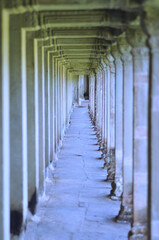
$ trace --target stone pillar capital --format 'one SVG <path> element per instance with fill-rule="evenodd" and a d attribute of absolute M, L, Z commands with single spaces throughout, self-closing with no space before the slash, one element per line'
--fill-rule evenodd
<path fill-rule="evenodd" d="M 105 56 L 104 60 L 103 60 L 107 68 L 109 66 L 109 62 L 107 58 Z"/>
<path fill-rule="evenodd" d="M 103 70 L 103 66 L 101 62 L 98 66 L 98 73 L 102 71 Z"/>
<path fill-rule="evenodd" d="M 101 62 L 101 63 L 103 67 L 103 70 L 106 71 L 107 70 L 107 66 L 103 58 Z"/>
<path fill-rule="evenodd" d="M 111 48 L 110 47 L 107 51 L 106 58 L 108 62 L 109 67 L 110 65 L 111 71 L 115 71 L 114 58 L 111 52 Z"/>
<path fill-rule="evenodd" d="M 107 54 L 107 58 L 110 64 L 110 65 L 114 64 L 114 58 L 112 54 L 111 56 L 111 52 L 108 56 Z"/>
<path fill-rule="evenodd" d="M 118 48 L 117 42 L 115 43 L 113 43 L 111 47 L 111 51 L 113 58 L 114 56 L 115 62 L 115 63 L 121 60 L 121 54 Z"/>
<path fill-rule="evenodd" d="M 131 28 L 131 27 L 127 29 L 126 34 L 126 36 L 127 40 L 132 47 L 133 48 L 139 48 L 146 47 L 147 36 L 142 30 L 139 26 L 135 28 Z"/>
<path fill-rule="evenodd" d="M 150 37 L 153 36 L 159 36 L 159 8 L 157 7 L 145 7 L 144 10 L 144 15 L 141 19 L 141 24 L 143 28 L 148 34 Z"/>
<path fill-rule="evenodd" d="M 117 46 L 122 57 L 122 61 L 126 62 L 130 62 L 132 59 L 131 52 L 132 48 L 130 44 L 128 42 L 126 38 L 126 37 L 125 33 L 124 33 L 120 35 L 117 41 Z"/>

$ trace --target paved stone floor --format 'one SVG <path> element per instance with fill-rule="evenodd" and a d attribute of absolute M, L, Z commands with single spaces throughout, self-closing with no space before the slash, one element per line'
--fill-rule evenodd
<path fill-rule="evenodd" d="M 115 222 L 114 219 L 119 210 L 120 202 L 109 199 L 110 183 L 105 181 L 106 177 L 106 171 L 103 167 L 103 161 L 99 159 L 102 153 L 98 150 L 97 139 L 89 117 L 87 104 L 85 101 L 82 106 L 74 109 L 71 118 L 71 124 L 65 135 L 62 148 L 56 165 L 55 170 L 50 170 L 49 179 L 46 183 L 46 198 L 40 201 L 37 208 L 37 213 L 38 221 L 29 221 L 27 227 L 25 236 L 25 240 L 116 240 L 120 239 L 123 240 L 127 239 L 127 235 L 130 228 L 129 224 L 120 224 Z"/>

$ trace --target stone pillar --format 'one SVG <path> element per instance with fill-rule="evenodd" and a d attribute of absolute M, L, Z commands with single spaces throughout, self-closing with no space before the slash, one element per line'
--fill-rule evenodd
<path fill-rule="evenodd" d="M 100 120 L 99 118 L 100 122 L 100 126 L 101 138 L 101 148 L 102 146 L 102 129 L 103 123 L 102 124 L 103 113 L 103 78 L 102 71 L 103 73 L 103 68 L 104 67 L 100 66 L 100 90 L 99 94 L 100 100 L 100 105 L 99 114 L 100 112 L 99 116 Z"/>
<path fill-rule="evenodd" d="M 140 28 L 134 29 L 128 29 L 127 34 L 128 41 L 129 41 L 133 48 L 132 52 L 133 58 L 133 67 L 134 75 L 133 79 L 134 99 L 134 103 L 133 107 L 134 111 L 133 124 L 134 122 L 133 141 L 133 220 L 132 227 L 131 231 L 129 235 L 129 239 L 136 239 L 138 238 L 143 239 L 147 239 L 148 207 L 147 202 L 148 204 L 148 123 L 149 125 L 148 118 L 149 94 L 149 53 L 148 49 L 146 45 L 147 36 L 142 32 Z"/>
<path fill-rule="evenodd" d="M 38 123 L 39 125 L 38 118 L 38 82 L 37 75 L 35 72 L 35 61 L 34 40 L 35 36 L 36 38 L 36 33 L 33 31 L 26 31 L 23 28 L 22 33 L 22 37 L 24 34 L 24 41 L 22 42 L 23 56 L 25 58 L 23 62 L 24 66 L 24 72 L 22 77 L 26 79 L 27 97 L 27 148 L 28 170 L 28 207 L 31 213 L 35 215 L 35 209 L 37 202 L 37 194 L 39 182 L 39 158 L 38 141 L 39 137 L 38 130 Z"/>
<path fill-rule="evenodd" d="M 45 41 L 43 48 L 43 56 L 42 54 L 43 62 L 43 77 L 45 92 L 45 167 L 47 168 L 49 164 L 50 147 L 49 142 L 50 144 L 49 139 L 50 134 L 49 121 L 50 107 L 49 102 L 50 104 L 49 97 L 50 97 L 48 88 L 49 90 L 48 67 L 48 48 L 50 44 L 50 40 L 49 39 Z"/>
<path fill-rule="evenodd" d="M 59 143 L 61 148 L 62 144 L 62 133 L 63 129 L 62 122 L 63 111 L 62 96 L 62 86 L 63 82 L 61 81 L 63 81 L 62 77 L 63 73 L 62 67 L 62 63 L 63 62 L 59 61 L 59 94 L 60 108 L 60 143 Z"/>
<path fill-rule="evenodd" d="M 79 82 L 79 75 L 78 77 L 77 90 L 77 100 L 78 106 L 80 103 L 80 95 Z"/>
<path fill-rule="evenodd" d="M 97 111 L 96 123 L 97 135 L 98 139 L 99 149 L 101 149 L 102 135 L 102 86 L 101 69 L 101 65 L 97 70 L 97 90 L 96 94 L 97 100 L 97 107 L 96 111 Z"/>
<path fill-rule="evenodd" d="M 55 106 L 54 96 L 55 98 L 54 91 L 54 55 L 56 55 L 57 54 L 53 46 L 51 46 L 47 48 L 48 50 L 48 125 L 49 129 L 48 133 L 49 139 L 48 143 L 49 151 L 48 150 L 49 156 L 49 164 L 52 163 L 53 159 L 56 159 L 55 143 L 55 128 L 54 130 L 55 122 Z"/>
<path fill-rule="evenodd" d="M 95 130 L 97 130 L 98 118 L 98 81 L 97 72 L 95 72 L 95 121 L 94 119 Z"/>
<path fill-rule="evenodd" d="M 9 61 L 9 15 L 6 10 L 2 10 L 2 0 L 0 3 L 0 23 L 1 21 L 0 28 L 0 93 L 1 97 L 0 102 L 0 239 L 6 240 L 10 240 L 10 138 L 10 132 L 9 134 L 10 128 L 9 124 L 10 116 L 10 104 L 9 100 L 10 90 Z"/>
<path fill-rule="evenodd" d="M 148 228 L 149 230 L 148 235 L 149 239 L 154 240 L 159 240 L 159 193 L 158 189 L 159 181 L 159 177 L 158 173 L 159 169 L 159 149 L 158 145 L 159 139 L 159 85 L 159 73 L 158 69 L 159 53 L 159 32 L 158 23 L 159 9 L 158 2 L 154 3 L 154 8 L 149 7 L 145 10 L 145 14 L 142 20 L 143 29 L 145 30 L 149 37 L 150 59 L 150 80 L 149 85 L 150 83 L 149 93 L 150 97 L 149 102 L 149 121 L 150 119 L 149 128 L 149 137 L 150 135 L 149 144 L 149 167 L 148 165 L 149 171 L 149 190 L 148 197 L 149 195 L 148 204 L 149 209 L 148 216 Z"/>
<path fill-rule="evenodd" d="M 111 197 L 113 200 L 117 200 L 121 198 L 122 192 L 122 177 L 123 157 L 123 66 L 122 62 L 120 58 L 120 54 L 116 43 L 112 45 L 112 54 L 115 59 L 115 69 L 116 75 L 115 73 L 116 81 L 116 96 L 115 98 L 116 102 L 115 106 L 116 110 L 115 125 L 116 125 L 115 129 L 115 177 L 113 182 L 112 183 Z"/>
<path fill-rule="evenodd" d="M 98 111 L 99 107 L 99 99 L 98 95 L 99 89 L 99 82 L 98 75 L 98 71 L 96 71 L 96 76 L 95 74 L 96 78 L 96 116 L 95 123 L 95 127 L 97 131 L 98 134 L 98 124 L 99 126 L 98 121 L 98 117 L 99 109 Z"/>
<path fill-rule="evenodd" d="M 105 161 L 105 157 L 107 153 L 107 139 L 108 135 L 107 137 L 108 131 L 108 67 L 105 62 L 106 61 L 103 61 L 103 65 L 104 69 L 103 67 L 104 81 L 104 140 L 103 153 L 102 157 Z"/>
<path fill-rule="evenodd" d="M 53 87 L 52 85 L 53 91 L 53 160 L 57 160 L 57 83 L 56 79 L 57 75 L 56 66 L 56 60 L 57 52 L 52 53 L 52 69 Z"/>
<path fill-rule="evenodd" d="M 95 119 L 96 109 L 96 93 L 95 95 L 96 91 L 96 80 L 94 72 L 93 74 L 93 79 L 92 77 L 93 83 L 93 88 L 92 86 L 93 90 L 93 125 L 95 123 Z"/>
<path fill-rule="evenodd" d="M 97 79 L 96 72 L 94 72 L 94 120 L 93 118 L 94 127 L 96 125 L 96 121 L 97 109 L 97 98 L 96 94 L 97 90 Z"/>
<path fill-rule="evenodd" d="M 109 83 L 108 84 L 108 89 L 109 93 L 108 98 L 108 120 L 108 135 L 109 133 L 108 140 L 108 152 L 106 157 L 107 167 L 108 176 L 107 174 L 107 180 L 114 180 L 115 166 L 115 70 L 114 59 L 109 50 L 108 53 L 109 66 L 110 76 L 108 79 Z M 109 139 L 110 137 L 110 141 L 109 143 Z"/>
<path fill-rule="evenodd" d="M 65 130 L 65 104 L 64 100 L 65 102 L 64 93 L 65 83 L 65 79 L 64 75 L 65 67 L 64 63 L 62 61 L 62 67 L 61 71 L 62 71 L 61 79 L 62 77 L 61 82 L 61 104 L 62 108 L 61 112 L 62 110 L 61 114 L 62 112 L 61 121 L 61 126 L 62 130 L 61 135 L 61 139 L 62 141 L 64 136 Z M 76 81 L 75 79 L 74 93 L 76 90 L 75 99 L 73 100 L 77 101 L 77 90 L 76 85 Z"/>
<path fill-rule="evenodd" d="M 94 124 L 95 110 L 95 78 L 94 73 L 92 73 L 89 78 L 89 84 L 90 88 L 89 92 L 90 98 L 89 96 L 90 106 L 90 113 L 93 124 Z"/>
<path fill-rule="evenodd" d="M 44 128 L 45 130 L 44 111 L 44 84 L 42 74 L 42 52 L 43 40 L 37 39 L 37 69 L 38 87 L 38 98 L 39 116 L 39 192 L 42 196 L 45 191 L 45 133 Z"/>
<path fill-rule="evenodd" d="M 102 147 L 101 145 L 103 153 L 105 149 L 105 125 L 106 127 L 105 120 L 106 122 L 105 115 L 105 102 L 106 104 L 105 100 L 106 96 L 105 87 L 106 82 L 105 84 L 105 72 L 103 68 L 102 73 L 102 92 L 103 90 L 102 95 Z"/>
<path fill-rule="evenodd" d="M 59 62 L 58 58 L 56 58 L 57 70 L 57 142 L 58 150 L 59 152 L 60 138 L 60 103 L 61 105 L 60 100 L 60 79 L 59 66 Z"/>
<path fill-rule="evenodd" d="M 53 69 L 53 61 L 52 52 L 49 51 L 48 54 L 48 79 L 50 87 L 49 86 L 50 98 L 50 125 L 49 123 L 50 127 L 50 152 L 49 150 L 50 154 L 50 162 L 54 161 L 53 160 L 53 133 L 54 135 L 53 126 L 53 101 L 54 103 L 53 98 L 53 72 L 52 67 Z"/>
<path fill-rule="evenodd" d="M 22 42 L 25 43 L 25 35 L 21 36 L 21 29 L 23 21 L 23 15 L 10 15 L 10 40 L 9 44 L 10 50 L 10 57 L 9 61 L 10 67 L 10 188 L 11 226 L 11 233 L 15 235 L 20 235 L 23 228 L 25 224 L 27 214 L 28 200 L 28 193 L 27 186 L 28 188 L 27 163 L 27 101 L 26 94 L 27 84 L 25 74 L 26 69 L 25 60 L 26 53 L 24 47 L 22 50 Z"/>
<path fill-rule="evenodd" d="M 103 92 L 104 88 L 103 83 L 103 67 L 101 64 L 100 69 L 100 90 L 99 94 L 100 102 L 99 117 L 100 127 L 100 145 L 99 149 L 101 150 L 103 149 L 103 145 L 102 140 L 104 127 L 103 124 L 104 121 L 103 120 L 104 111 L 103 106 L 103 94 L 104 96 Z"/>
<path fill-rule="evenodd" d="M 88 108 L 89 106 L 89 112 L 92 120 L 92 112 L 93 98 L 92 85 L 92 79 L 90 75 L 89 77 L 89 104 Z"/>
<path fill-rule="evenodd" d="M 54 64 L 54 69 L 53 67 L 54 71 L 54 82 L 53 80 L 54 88 L 54 131 L 55 147 L 55 160 L 57 156 L 57 150 L 58 152 L 57 145 L 57 110 L 58 112 L 57 105 L 57 66 L 56 59 L 54 56 L 53 60 Z"/>
<path fill-rule="evenodd" d="M 118 46 L 120 51 L 122 55 L 123 67 L 123 192 L 122 197 L 121 208 L 119 214 L 117 218 L 117 221 L 131 221 L 132 217 L 132 182 L 133 176 L 132 178 L 133 158 L 133 66 L 131 52 L 131 48 L 127 41 L 126 42 L 125 34 L 122 34 L 120 38 L 119 36 L 118 42 Z"/>
<path fill-rule="evenodd" d="M 106 78 L 107 84 L 107 101 L 106 99 L 107 103 L 107 153 L 105 162 L 106 161 L 107 163 L 107 157 L 109 157 L 109 150 L 111 149 L 110 134 L 110 80 L 111 82 L 110 75 L 110 66 L 108 60 L 106 61 L 107 67 L 107 80 Z"/>
<path fill-rule="evenodd" d="M 64 104 L 63 102 L 64 106 L 64 124 L 65 130 L 67 125 L 66 123 L 67 119 L 66 108 L 66 79 L 67 69 L 68 68 L 64 67 L 63 75 L 64 79 L 63 93 L 64 99 Z"/>

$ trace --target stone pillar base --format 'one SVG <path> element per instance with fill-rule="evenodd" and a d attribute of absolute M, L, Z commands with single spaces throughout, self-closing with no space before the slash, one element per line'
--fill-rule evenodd
<path fill-rule="evenodd" d="M 115 153 L 114 149 L 111 149 L 107 154 L 104 160 L 105 161 L 104 168 L 107 168 L 107 176 L 106 180 L 109 181 L 113 181 L 115 177 Z"/>
<path fill-rule="evenodd" d="M 128 239 L 131 240 L 148 240 L 148 238 L 147 233 L 146 226 L 135 223 L 132 228 L 128 235 Z"/>
<path fill-rule="evenodd" d="M 103 159 L 105 161 L 106 156 L 107 152 L 107 145 L 104 141 L 102 144 L 102 150 L 101 159 Z"/>
<path fill-rule="evenodd" d="M 122 177 L 118 178 L 116 178 L 114 179 L 116 180 L 111 183 L 112 189 L 110 193 L 110 196 L 112 200 L 121 200 L 122 190 Z"/>
<path fill-rule="evenodd" d="M 132 207 L 130 206 L 123 206 L 121 203 L 121 208 L 117 217 L 116 218 L 116 222 L 123 223 L 125 223 L 130 222 L 131 224 L 132 218 Z"/>

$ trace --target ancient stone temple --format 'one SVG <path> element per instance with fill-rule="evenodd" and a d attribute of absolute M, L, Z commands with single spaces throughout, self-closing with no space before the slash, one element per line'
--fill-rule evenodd
<path fill-rule="evenodd" d="M 116 238 L 111 237 L 103 226 L 101 235 L 86 238 L 87 229 L 79 236 L 66 238 L 61 232 L 60 238 L 54 238 L 54 231 L 51 239 L 102 240 L 125 239 L 119 236 L 124 228 L 123 222 L 131 227 L 125 234 L 127 239 L 159 240 L 159 0 L 153 0 L 28 0 L 0 0 L 0 132 L 0 240 L 21 239 L 49 239 L 45 237 L 26 238 L 29 221 L 38 214 L 37 206 L 40 201 L 47 193 L 47 181 L 57 162 L 63 157 L 64 168 L 66 173 L 71 169 L 69 175 L 80 168 L 78 160 L 83 164 L 82 168 L 95 166 L 92 154 L 100 154 L 98 161 L 103 167 L 91 176 L 93 181 L 98 178 L 98 172 L 104 171 L 104 178 L 109 186 L 109 197 L 103 197 L 102 204 L 96 202 L 96 209 L 101 212 L 106 219 L 109 213 L 105 210 L 109 201 L 110 218 L 116 231 Z M 89 135 L 91 142 L 95 132 L 98 146 L 91 155 L 89 139 L 81 136 Z M 61 151 L 67 151 L 71 146 L 75 148 L 74 159 L 70 153 L 59 155 Z M 79 206 L 84 208 L 89 206 L 89 201 L 80 202 Z M 117 203 L 120 207 L 113 216 L 111 212 Z M 101 181 L 94 191 L 94 196 L 99 190 Z M 65 165 L 66 155 L 72 160 Z M 91 125 L 88 130 L 85 126 L 86 122 Z M 64 141 L 66 135 L 70 145 Z M 84 144 L 75 140 L 83 139 Z M 56 172 L 61 171 L 57 164 Z M 100 231 L 99 225 L 93 225 Z M 82 147 L 79 152 L 78 143 Z M 77 157 L 77 166 L 74 162 Z M 73 185 L 78 185 L 76 180 Z M 85 111 L 89 111 L 89 117 Z M 61 178 L 66 176 L 62 173 Z M 51 190 L 55 189 L 53 184 Z M 73 223 L 77 217 L 72 219 Z"/>

